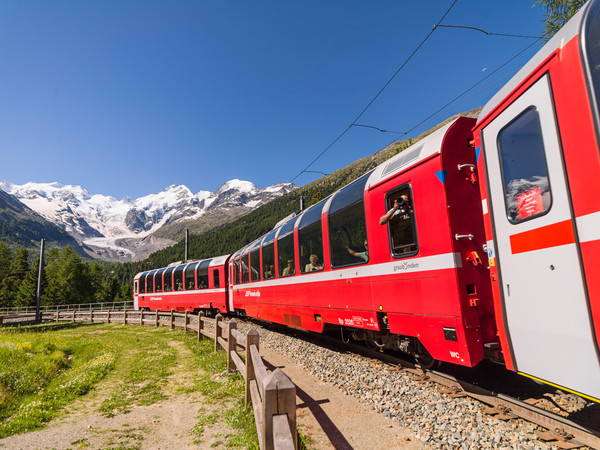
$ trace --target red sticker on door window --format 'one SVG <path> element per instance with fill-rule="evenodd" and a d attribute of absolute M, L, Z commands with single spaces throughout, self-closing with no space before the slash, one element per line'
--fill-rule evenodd
<path fill-rule="evenodd" d="M 537 187 L 531 189 L 516 196 L 516 198 L 519 214 L 519 220 L 544 212 L 543 206 L 541 189 L 538 185 Z"/>

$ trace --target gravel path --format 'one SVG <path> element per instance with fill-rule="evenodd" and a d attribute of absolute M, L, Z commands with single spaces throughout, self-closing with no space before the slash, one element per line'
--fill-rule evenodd
<path fill-rule="evenodd" d="M 250 326 L 257 327 L 261 337 L 261 346 L 269 348 L 284 355 L 297 363 L 318 379 L 335 385 L 343 392 L 370 406 L 381 415 L 409 429 L 430 448 L 448 448 L 485 449 L 489 448 L 512 449 L 540 449 L 557 448 L 538 439 L 534 431 L 542 428 L 519 419 L 504 422 L 483 413 L 488 406 L 469 398 L 451 398 L 441 392 L 442 387 L 432 382 L 420 381 L 418 377 L 408 372 L 368 358 L 322 347 L 311 342 L 309 335 L 302 335 L 302 339 L 279 333 L 251 324 L 243 324 L 239 327 L 245 332 Z"/>

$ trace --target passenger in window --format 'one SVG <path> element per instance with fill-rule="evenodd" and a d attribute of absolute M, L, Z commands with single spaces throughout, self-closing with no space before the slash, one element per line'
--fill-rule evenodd
<path fill-rule="evenodd" d="M 360 258 L 365 261 L 368 261 L 369 258 L 368 253 L 368 243 L 365 239 L 364 243 L 365 251 L 361 252 L 357 252 L 350 248 L 350 247 L 346 245 L 345 247 L 350 254 L 356 257 Z"/>
<path fill-rule="evenodd" d="M 322 270 L 323 266 L 319 264 L 319 259 L 317 255 L 315 254 L 311 254 L 309 259 L 310 263 L 305 266 L 305 272 L 315 271 Z"/>
<path fill-rule="evenodd" d="M 398 198 L 394 200 L 393 207 L 381 217 L 379 222 L 381 226 L 382 225 L 386 224 L 393 218 L 400 218 L 401 215 L 405 215 L 411 208 L 408 197 L 405 193 Z"/>
<path fill-rule="evenodd" d="M 285 267 L 283 271 L 282 276 L 285 276 L 294 275 L 295 270 L 294 267 L 294 261 L 290 259 L 287 262 L 287 267 Z"/>

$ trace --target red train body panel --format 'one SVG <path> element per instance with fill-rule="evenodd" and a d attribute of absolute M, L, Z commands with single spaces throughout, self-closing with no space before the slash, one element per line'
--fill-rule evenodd
<path fill-rule="evenodd" d="M 217 311 L 246 316 L 316 332 L 339 329 L 342 339 L 351 338 L 415 354 L 424 366 L 439 360 L 472 367 L 486 357 L 504 361 L 507 368 L 600 402 L 600 200 L 594 184 L 600 175 L 600 37 L 600 0 L 588 3 L 485 106 L 478 120 L 461 117 L 456 119 L 317 204 L 304 211 L 232 255 L 140 273 L 134 279 L 134 300 L 137 308 Z M 557 356 L 569 355 L 569 363 L 556 365 Z"/>

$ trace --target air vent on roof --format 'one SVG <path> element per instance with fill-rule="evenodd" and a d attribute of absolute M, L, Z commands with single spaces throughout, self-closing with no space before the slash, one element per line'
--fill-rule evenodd
<path fill-rule="evenodd" d="M 382 178 L 383 178 L 403 166 L 404 166 L 418 158 L 423 147 L 422 145 L 411 150 L 401 152 L 399 157 L 388 164 L 384 170 L 382 174 Z"/>

